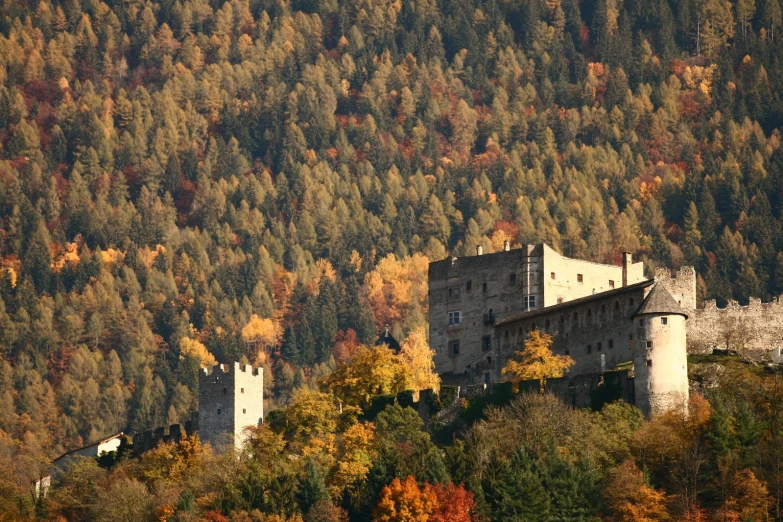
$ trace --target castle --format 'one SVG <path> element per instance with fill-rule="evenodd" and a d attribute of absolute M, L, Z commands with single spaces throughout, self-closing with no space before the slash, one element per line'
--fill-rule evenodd
<path fill-rule="evenodd" d="M 552 353 L 570 356 L 576 363 L 567 374 L 569 378 L 598 374 L 631 361 L 634 369 L 633 392 L 636 405 L 647 414 L 653 416 L 672 407 L 685 406 L 688 396 L 687 361 L 687 319 L 696 308 L 695 273 L 691 267 L 684 267 L 672 278 L 667 271 L 657 271 L 653 279 L 644 279 L 642 263 L 633 263 L 630 253 L 623 254 L 621 267 L 567 258 L 543 244 L 511 250 L 507 242 L 503 251 L 483 256 L 479 246 L 477 256 L 447 259 L 429 264 L 430 344 L 435 353 L 436 370 L 445 383 L 463 385 L 498 382 L 507 360 L 522 349 L 528 332 L 536 329 L 553 335 Z"/>

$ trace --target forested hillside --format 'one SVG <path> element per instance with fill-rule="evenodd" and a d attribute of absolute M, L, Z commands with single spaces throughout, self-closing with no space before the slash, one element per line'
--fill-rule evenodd
<path fill-rule="evenodd" d="M 426 273 L 428 260 L 500 249 L 505 239 L 515 244 L 545 242 L 568 256 L 614 262 L 625 249 L 651 264 L 697 266 L 700 297 L 728 300 L 783 293 L 783 154 L 778 127 L 783 119 L 783 11 L 780 0 L 582 0 L 350 0 L 346 1 L 196 0 L 2 0 L 0 30 L 0 447 L 24 473 L 60 452 L 122 429 L 134 431 L 188 419 L 195 407 L 198 366 L 242 359 L 265 367 L 268 408 L 286 404 L 296 389 L 311 389 L 388 325 L 399 340 L 416 335 L 427 322 Z"/>

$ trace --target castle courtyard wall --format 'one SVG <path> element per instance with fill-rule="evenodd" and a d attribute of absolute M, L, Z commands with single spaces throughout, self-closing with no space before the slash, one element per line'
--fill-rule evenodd
<path fill-rule="evenodd" d="M 767 303 L 762 303 L 760 299 L 750 298 L 748 306 L 743 306 L 732 300 L 723 308 L 718 308 L 714 300 L 706 301 L 704 307 L 694 311 L 687 322 L 687 345 L 688 353 L 708 353 L 715 348 L 764 352 L 770 352 L 777 346 L 781 345 L 783 337 L 783 304 L 778 297 Z"/>

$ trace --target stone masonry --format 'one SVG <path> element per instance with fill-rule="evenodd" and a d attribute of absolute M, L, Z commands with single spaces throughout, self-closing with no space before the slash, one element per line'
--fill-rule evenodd
<path fill-rule="evenodd" d="M 263 371 L 235 362 L 233 364 L 219 365 L 201 370 L 199 382 L 199 401 L 198 432 L 202 441 L 214 444 L 222 436 L 227 434 L 233 437 L 237 447 L 241 447 L 244 441 L 244 428 L 248 426 L 258 426 L 263 420 Z"/>

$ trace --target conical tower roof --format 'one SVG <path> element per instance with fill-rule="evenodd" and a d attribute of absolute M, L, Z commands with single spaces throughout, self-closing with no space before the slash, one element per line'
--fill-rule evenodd
<path fill-rule="evenodd" d="M 646 314 L 678 314 L 683 316 L 687 319 L 688 315 L 677 302 L 666 288 L 659 283 L 654 285 L 650 292 L 640 306 L 638 310 L 634 313 L 633 317 Z"/>

